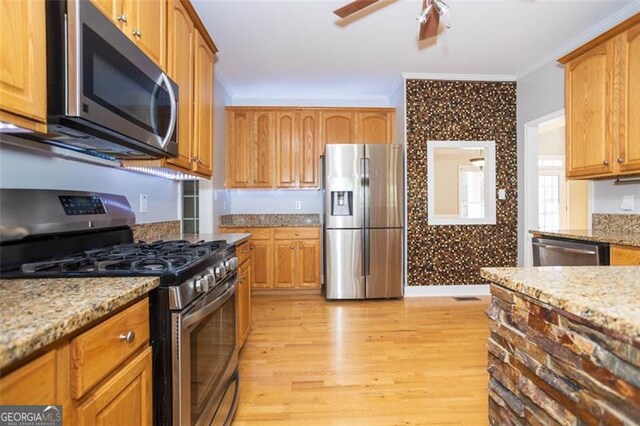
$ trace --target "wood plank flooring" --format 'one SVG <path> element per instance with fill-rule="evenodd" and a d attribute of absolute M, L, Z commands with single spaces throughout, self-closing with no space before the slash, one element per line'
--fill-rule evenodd
<path fill-rule="evenodd" d="M 240 354 L 240 394 L 238 407 L 233 424 L 316 425 L 487 425 L 487 393 L 488 375 L 486 371 L 488 327 L 484 312 L 490 300 L 456 302 L 450 298 L 410 298 L 387 301 L 327 301 L 320 295 L 258 295 L 253 298 L 253 328 Z"/>

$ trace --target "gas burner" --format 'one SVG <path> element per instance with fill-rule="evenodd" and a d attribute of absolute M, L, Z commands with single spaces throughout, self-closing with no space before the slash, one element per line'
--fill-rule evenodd
<path fill-rule="evenodd" d="M 149 243 L 142 241 L 138 243 L 124 244 L 97 249 L 87 250 L 81 253 L 62 258 L 23 264 L 20 271 L 25 274 L 77 272 L 89 273 L 93 272 L 136 273 L 169 273 L 190 265 L 216 251 L 226 247 L 226 241 L 220 240 L 207 242 L 203 240 L 195 243 L 184 240 L 174 241 L 157 241 Z"/>

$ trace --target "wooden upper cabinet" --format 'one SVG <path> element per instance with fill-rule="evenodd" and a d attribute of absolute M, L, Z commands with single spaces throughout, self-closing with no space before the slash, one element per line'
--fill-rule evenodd
<path fill-rule="evenodd" d="M 253 132 L 252 139 L 253 143 L 251 167 L 252 186 L 258 188 L 272 188 L 274 184 L 275 160 L 274 144 L 275 126 L 274 113 L 270 111 L 258 111 L 253 114 Z"/>
<path fill-rule="evenodd" d="M 297 186 L 313 188 L 318 187 L 320 138 L 319 114 L 315 111 L 302 111 L 299 118 L 298 147 L 298 175 Z"/>
<path fill-rule="evenodd" d="M 123 19 L 123 11 L 122 9 L 123 5 L 123 0 L 90 0 L 92 4 L 98 8 L 103 14 L 109 18 L 122 30 Z M 125 21 L 128 17 L 124 17 Z"/>
<path fill-rule="evenodd" d="M 640 172 L 640 23 L 625 32 L 620 37 L 622 61 L 621 59 L 622 72 L 620 76 L 622 80 L 621 89 L 621 124 L 619 136 L 620 140 L 618 160 L 621 172 Z"/>
<path fill-rule="evenodd" d="M 368 144 L 384 144 L 393 143 L 394 133 L 394 121 L 392 112 L 360 112 L 356 113 L 357 128 L 356 133 L 356 142 Z"/>
<path fill-rule="evenodd" d="M 614 161 L 612 148 L 613 144 L 613 122 L 612 118 L 613 88 L 613 75 L 610 71 L 613 67 L 615 50 L 613 40 L 603 45 L 598 46 L 587 53 L 567 64 L 566 75 L 566 128 L 567 140 L 572 142 L 566 144 L 567 177 L 574 177 L 588 176 L 609 173 L 613 171 Z"/>
<path fill-rule="evenodd" d="M 214 79 L 214 54 L 209 48 L 201 34 L 196 30 L 195 53 L 194 117 L 194 149 L 196 158 L 194 162 L 194 171 L 210 176 L 212 174 L 213 154 L 213 135 Z"/>
<path fill-rule="evenodd" d="M 129 34 L 144 53 L 158 65 L 162 69 L 166 69 L 167 47 L 167 2 L 154 0 L 127 0 L 134 2 L 133 8 L 135 12 L 134 21 L 134 25 L 128 25 Z"/>
<path fill-rule="evenodd" d="M 169 30 L 169 49 L 168 72 L 171 77 L 179 86 L 178 118 L 178 157 L 167 159 L 168 162 L 187 171 L 191 171 L 194 154 L 192 150 L 193 126 L 193 93 L 195 30 L 194 26 L 190 17 L 182 4 L 179 0 L 172 0 L 169 4 L 168 16 Z"/>
<path fill-rule="evenodd" d="M 355 124 L 355 120 L 354 113 L 350 111 L 345 111 L 340 110 L 336 111 L 324 111 L 321 113 L 322 133 L 322 145 L 337 143 L 355 143 L 356 139 Z"/>
<path fill-rule="evenodd" d="M 640 172 L 640 97 L 640 22 L 640 15 L 636 15 L 560 59 L 565 66 L 565 93 L 567 177 L 584 179 L 609 177 Z"/>
<path fill-rule="evenodd" d="M 280 188 L 293 187 L 297 186 L 299 165 L 298 155 L 299 151 L 298 144 L 298 136 L 296 130 L 297 122 L 297 115 L 294 111 L 276 112 L 276 136 L 275 140 L 276 150 L 276 186 Z"/>
<path fill-rule="evenodd" d="M 227 126 L 226 141 L 226 172 L 225 185 L 229 188 L 243 188 L 249 186 L 250 172 L 251 123 L 249 111 L 228 111 L 226 121 Z"/>
<path fill-rule="evenodd" d="M 46 59 L 45 2 L 40 0 L 26 0 L 22 1 L 0 1 L 0 121 L 6 121 L 25 128 L 46 132 L 47 107 L 46 86 Z"/>

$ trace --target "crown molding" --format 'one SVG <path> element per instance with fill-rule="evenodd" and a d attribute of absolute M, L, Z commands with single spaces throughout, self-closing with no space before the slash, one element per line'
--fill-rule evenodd
<path fill-rule="evenodd" d="M 401 74 L 405 81 L 410 79 L 423 80 L 437 80 L 460 81 L 482 81 L 493 82 L 516 81 L 516 75 L 506 74 L 458 74 L 436 73 L 424 73 L 406 72 Z"/>
<path fill-rule="evenodd" d="M 634 0 L 634 1 L 580 35 L 567 43 L 560 48 L 549 55 L 539 62 L 527 68 L 522 72 L 517 74 L 517 80 L 524 78 L 547 64 L 556 62 L 560 58 L 571 52 L 579 47 L 638 13 L 640 13 L 640 0 Z"/>

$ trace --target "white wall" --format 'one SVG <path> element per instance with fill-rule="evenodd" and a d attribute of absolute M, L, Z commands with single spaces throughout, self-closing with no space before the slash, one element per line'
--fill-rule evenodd
<path fill-rule="evenodd" d="M 593 181 L 592 204 L 592 212 L 597 213 L 640 214 L 640 183 L 620 185 L 613 185 L 614 180 Z M 619 209 L 624 195 L 633 195 L 635 204 L 633 211 L 626 211 Z"/>
<path fill-rule="evenodd" d="M 524 125 L 528 122 L 560 110 L 564 108 L 564 69 L 552 62 L 517 80 L 517 141 L 518 165 L 518 264 L 523 266 L 525 255 L 525 235 L 524 210 L 526 201 L 524 195 Z"/>
<path fill-rule="evenodd" d="M 392 94 L 389 101 L 391 107 L 396 108 L 395 120 L 396 142 L 398 144 L 405 145 L 405 135 L 406 119 L 405 115 L 406 107 L 406 103 L 405 88 L 406 86 L 404 77 L 402 77 L 396 89 Z"/>
<path fill-rule="evenodd" d="M 228 205 L 227 193 L 224 189 L 225 163 L 225 145 L 226 119 L 225 106 L 231 105 L 231 98 L 224 82 L 220 77 L 218 73 L 214 73 L 214 130 L 213 153 L 213 174 L 211 180 L 201 180 L 199 185 L 200 189 L 200 219 L 199 224 L 201 233 L 213 233 L 218 232 L 219 216 L 230 212 L 224 208 Z"/>
<path fill-rule="evenodd" d="M 318 190 L 272 190 L 268 191 L 258 190 L 227 190 L 228 209 L 230 214 L 292 214 L 311 213 L 322 214 L 323 208 L 322 191 Z M 301 201 L 301 209 L 296 211 L 295 207 L 295 201 Z"/>
<path fill-rule="evenodd" d="M 78 190 L 103 192 L 124 195 L 133 207 L 136 215 L 136 223 L 145 223 L 180 219 L 180 203 L 181 187 L 180 183 L 168 179 L 151 176 L 115 168 L 102 166 L 56 157 L 49 154 L 0 143 L 0 188 L 24 188 Z M 148 213 L 142 214 L 139 210 L 139 202 L 140 194 L 146 194 L 148 198 Z M 48 145 L 42 145 L 45 149 Z"/>

